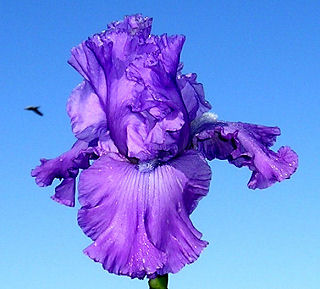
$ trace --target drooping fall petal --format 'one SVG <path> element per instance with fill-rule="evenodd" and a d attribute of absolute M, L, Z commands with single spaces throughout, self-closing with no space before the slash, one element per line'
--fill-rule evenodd
<path fill-rule="evenodd" d="M 51 198 L 62 204 L 69 206 L 74 206 L 75 194 L 75 179 L 77 176 L 80 168 L 84 169 L 89 167 L 89 156 L 92 150 L 88 149 L 88 143 L 81 141 L 77 141 L 70 150 L 66 152 L 58 157 L 54 159 L 46 160 L 48 159 L 41 159 L 41 164 L 31 171 L 31 175 L 35 178 L 37 185 L 42 187 L 51 185 L 55 178 L 64 180 L 56 188 L 56 194 Z"/>
<path fill-rule="evenodd" d="M 196 205 L 198 200 L 205 195 L 208 191 L 211 174 L 209 167 L 200 154 L 194 151 L 189 151 L 172 161 L 147 170 L 129 162 L 118 154 L 110 153 L 101 157 L 88 169 L 82 172 L 79 183 L 79 201 L 82 206 L 79 212 L 78 219 L 80 227 L 95 242 L 84 251 L 88 256 L 94 260 L 101 263 L 107 271 L 121 275 L 127 275 L 133 278 L 141 278 L 178 272 L 185 264 L 191 263 L 197 259 L 200 253 L 207 243 L 201 240 L 201 235 L 193 226 L 188 216 Z M 188 164 L 198 169 L 194 171 L 184 166 Z"/>
<path fill-rule="evenodd" d="M 267 127 L 263 126 L 238 122 L 230 122 L 216 121 L 205 115 L 202 120 L 198 120 L 197 126 L 194 131 L 193 145 L 205 155 L 210 160 L 215 158 L 220 159 L 226 159 L 231 163 L 238 167 L 246 166 L 253 171 L 248 187 L 252 189 L 260 188 L 261 189 L 268 187 L 274 183 L 290 178 L 297 168 L 298 162 L 298 158 L 296 153 L 288 147 L 282 147 L 276 152 L 272 151 L 270 148 L 280 134 L 280 129 L 276 127 Z"/>

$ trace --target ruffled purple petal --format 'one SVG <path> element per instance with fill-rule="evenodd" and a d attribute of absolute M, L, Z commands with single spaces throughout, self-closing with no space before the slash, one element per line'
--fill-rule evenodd
<path fill-rule="evenodd" d="M 189 121 L 193 121 L 195 118 L 200 117 L 203 113 L 208 112 L 211 108 L 210 104 L 205 98 L 203 86 L 202 84 L 196 81 L 197 76 L 195 73 L 185 74 L 181 74 L 179 70 L 177 77 L 177 84 L 180 90 L 183 100 L 188 112 L 189 117 Z M 181 67 L 182 70 L 182 64 Z"/>
<path fill-rule="evenodd" d="M 109 130 L 108 132 L 102 135 L 100 135 L 99 139 L 93 149 L 95 155 L 100 156 L 111 152 L 118 153 L 118 150 L 110 136 Z"/>
<path fill-rule="evenodd" d="M 89 89 L 89 85 L 93 90 L 86 93 L 80 91 L 84 99 L 87 94 L 91 95 L 95 93 L 99 99 L 100 106 L 99 110 L 105 111 L 107 106 L 108 86 L 109 78 L 111 68 L 115 69 L 120 73 L 124 73 L 124 64 L 122 60 L 131 57 L 131 53 L 131 49 L 134 52 L 138 44 L 138 40 L 142 37 L 142 39 L 147 38 L 151 29 L 152 19 L 148 17 L 144 18 L 140 15 L 126 16 L 124 21 L 113 22 L 109 25 L 107 30 L 99 34 L 94 35 L 71 50 L 71 56 L 68 62 L 72 66 L 82 75 L 88 84 L 85 88 Z M 85 104 L 93 100 L 97 108 L 97 100 L 92 96 Z M 132 57 L 136 57 L 133 53 Z"/>
<path fill-rule="evenodd" d="M 115 21 L 109 24 L 108 25 L 108 30 L 106 30 L 110 33 L 113 32 L 120 33 L 122 32 L 141 37 L 143 39 L 145 39 L 150 35 L 152 23 L 152 18 L 147 17 L 143 17 L 141 14 L 138 14 L 134 15 L 126 16 L 123 21 Z"/>
<path fill-rule="evenodd" d="M 216 121 L 200 121 L 195 129 L 195 135 L 193 139 L 193 145 L 200 151 L 210 160 L 215 158 L 222 159 L 226 159 L 231 163 L 238 167 L 246 166 L 253 171 L 248 187 L 252 189 L 260 188 L 261 189 L 269 187 L 274 183 L 287 179 L 296 171 L 298 164 L 298 158 L 296 153 L 288 147 L 281 147 L 276 153 L 269 149 L 273 144 L 280 133 L 280 129 L 276 127 L 268 127 L 238 122 L 239 123 Z"/>
<path fill-rule="evenodd" d="M 62 181 L 55 189 L 55 194 L 50 198 L 57 202 L 64 205 L 72 207 L 76 206 L 75 205 L 75 178 L 71 177 L 72 178 L 67 178 Z"/>
<path fill-rule="evenodd" d="M 100 102 L 105 106 L 107 101 L 107 86 L 106 73 L 103 66 L 101 64 L 101 60 L 105 64 L 111 65 L 112 42 L 109 41 L 103 42 L 99 35 L 96 35 L 88 40 L 83 42 L 76 47 L 71 50 L 71 57 L 68 62 L 72 66 L 78 71 L 91 86 L 94 92 L 99 98 Z"/>
<path fill-rule="evenodd" d="M 166 160 L 171 158 L 180 152 L 187 146 L 189 138 L 189 125 L 188 114 L 176 82 L 176 78 L 181 50 L 185 39 L 182 35 L 169 36 L 165 35 L 159 36 L 150 35 L 152 19 L 139 15 L 127 16 L 123 21 L 111 23 L 107 30 L 90 38 L 72 50 L 72 55 L 69 63 L 79 71 L 85 79 L 86 83 L 77 88 L 69 100 L 68 111 L 72 121 L 73 129 L 77 137 L 88 141 L 98 136 L 97 132 L 104 128 L 110 131 L 110 135 L 121 154 L 142 160 L 148 160 L 156 158 Z M 91 111 L 97 109 L 97 115 L 93 116 Z M 103 111 L 106 112 L 107 125 L 106 125 Z"/>
<path fill-rule="evenodd" d="M 168 273 L 174 273 L 180 270 L 183 266 L 196 260 L 207 242 L 200 240 L 201 234 L 193 226 L 188 216 L 196 205 L 198 200 L 208 192 L 211 173 L 210 168 L 200 154 L 194 151 L 190 151 L 171 162 L 155 167 L 149 166 L 149 170 L 144 166 L 134 165 L 118 154 L 111 153 L 102 156 L 88 169 L 81 173 L 79 184 L 79 201 L 82 207 L 79 211 L 78 218 L 79 224 L 83 231 L 95 242 L 83 251 L 95 261 L 101 263 L 106 270 L 113 273 L 143 279 L 146 275 L 150 278 Z M 187 164 L 198 169 L 193 171 L 185 166 Z"/>
<path fill-rule="evenodd" d="M 206 161 L 199 152 L 189 150 L 184 153 L 182 157 L 176 158 L 170 161 L 170 165 L 176 169 L 181 172 L 187 177 L 188 181 L 184 189 L 184 204 L 186 211 L 189 215 L 193 212 L 196 207 L 198 203 L 203 197 L 207 195 L 211 179 L 211 170 Z"/>
<path fill-rule="evenodd" d="M 184 40 L 183 36 L 176 36 L 168 37 L 164 35 L 160 37 L 151 36 L 144 44 L 140 44 L 139 49 L 130 52 L 130 55 L 136 55 L 135 60 L 130 60 L 125 66 L 125 73 L 120 72 L 122 66 L 114 67 L 110 76 L 108 117 L 111 136 L 121 153 L 130 157 L 142 160 L 157 158 L 167 159 L 174 156 L 186 146 L 188 139 L 188 125 L 186 111 L 174 80 L 180 53 Z"/>
<path fill-rule="evenodd" d="M 36 184 L 42 187 L 51 185 L 55 178 L 64 180 L 57 186 L 55 190 L 55 195 L 51 197 L 56 201 L 62 204 L 69 206 L 74 206 L 75 192 L 75 179 L 78 175 L 79 169 L 84 169 L 89 167 L 89 160 L 92 150 L 88 148 L 88 143 L 81 141 L 77 141 L 69 151 L 65 153 L 54 159 L 46 160 L 48 159 L 41 159 L 41 165 L 37 167 L 31 171 L 31 175 L 35 178 Z"/>
<path fill-rule="evenodd" d="M 101 103 L 98 96 L 94 92 L 91 86 L 88 81 L 84 81 L 74 89 L 68 101 L 67 106 L 67 111 L 71 121 L 72 130 L 75 135 L 78 139 L 83 140 L 89 142 L 94 139 L 100 136 L 100 134 L 106 131 L 107 127 L 106 115 L 104 111 Z"/>

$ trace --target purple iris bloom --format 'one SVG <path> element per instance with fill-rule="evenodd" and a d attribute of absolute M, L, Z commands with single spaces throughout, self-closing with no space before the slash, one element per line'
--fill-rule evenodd
<path fill-rule="evenodd" d="M 85 78 L 73 91 L 67 103 L 67 111 L 71 120 L 72 130 L 78 140 L 70 150 L 53 160 L 42 159 L 41 164 L 31 172 L 39 186 L 50 186 L 56 177 L 63 181 L 55 188 L 54 200 L 68 206 L 75 206 L 75 180 L 81 168 L 78 186 L 80 208 L 77 221 L 84 232 L 94 242 L 83 251 L 93 260 L 102 264 L 104 269 L 112 273 L 143 279 L 146 275 L 150 278 L 169 273 L 176 273 L 184 266 L 195 261 L 208 243 L 201 239 L 201 233 L 195 229 L 189 218 L 200 199 L 208 193 L 211 176 L 211 171 L 206 159 L 211 160 L 215 158 L 228 161 L 238 167 L 246 166 L 253 172 L 248 185 L 251 189 L 267 187 L 290 177 L 297 169 L 298 159 L 296 153 L 288 147 L 281 147 L 276 153 L 270 149 L 280 132 L 279 128 L 217 120 L 214 114 L 208 112 L 211 106 L 205 99 L 202 84 L 198 83 L 195 74 L 183 74 L 179 56 L 186 37 L 179 35 L 169 36 L 165 34 L 160 36 L 150 34 L 152 19 L 138 15 L 126 16 L 123 21 L 111 23 L 106 30 L 93 36 L 72 49 L 69 63 Z"/>

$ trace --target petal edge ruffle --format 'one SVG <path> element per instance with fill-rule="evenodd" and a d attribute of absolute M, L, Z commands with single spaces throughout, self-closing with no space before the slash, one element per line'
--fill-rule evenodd
<path fill-rule="evenodd" d="M 262 189 L 270 186 L 274 183 L 287 179 L 296 171 L 298 164 L 298 157 L 296 153 L 288 147 L 281 147 L 278 152 L 274 152 L 269 148 L 275 141 L 280 132 L 279 128 L 275 127 L 268 127 L 257 125 L 238 122 L 236 123 L 232 122 L 214 121 L 207 116 L 203 116 L 209 121 L 197 121 L 198 127 L 194 128 L 193 146 L 203 153 L 210 161 L 215 158 L 220 159 L 226 159 L 231 163 L 238 167 L 247 166 L 253 172 L 250 180 L 248 184 L 249 188 L 254 189 L 258 188 Z"/>
<path fill-rule="evenodd" d="M 93 150 L 88 147 L 88 143 L 81 141 L 77 141 L 70 150 L 56 158 L 48 160 L 46 159 L 41 159 L 41 164 L 31 171 L 31 176 L 35 178 L 37 185 L 43 187 L 51 185 L 55 178 L 64 180 L 55 188 L 55 194 L 51 198 L 61 204 L 73 207 L 75 204 L 75 179 L 78 175 L 79 169 L 84 169 L 89 167 L 89 159 Z"/>

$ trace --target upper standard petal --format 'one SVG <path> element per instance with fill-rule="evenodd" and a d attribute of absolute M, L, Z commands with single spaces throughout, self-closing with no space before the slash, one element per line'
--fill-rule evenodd
<path fill-rule="evenodd" d="M 211 105 L 205 98 L 204 90 L 202 84 L 197 82 L 197 77 L 196 73 L 182 74 L 180 70 L 183 68 L 181 63 L 181 68 L 179 68 L 176 81 L 179 88 L 185 105 L 188 112 L 189 117 L 189 121 L 193 121 L 195 118 L 200 117 L 203 113 L 207 112 L 211 109 Z"/>
<path fill-rule="evenodd" d="M 85 80 L 74 89 L 68 101 L 67 106 L 67 111 L 71 121 L 72 130 L 75 135 L 78 139 L 83 140 L 89 142 L 94 139 L 98 137 L 107 130 L 107 121 L 105 111 L 103 110 L 103 106 L 97 94 L 93 90 L 91 84 Z"/>
<path fill-rule="evenodd" d="M 185 148 L 189 139 L 189 124 L 186 110 L 175 81 L 175 75 L 184 38 L 176 36 L 170 37 L 164 35 L 160 37 L 152 36 L 128 55 L 135 55 L 135 59 L 123 65 L 111 68 L 109 91 L 108 119 L 111 136 L 121 153 L 130 157 L 142 160 L 157 158 L 166 159 L 174 156 Z"/>
<path fill-rule="evenodd" d="M 110 132 L 110 136 L 120 153 L 128 157 L 143 160 L 158 158 L 164 160 L 169 159 L 182 151 L 187 146 L 189 139 L 189 123 L 188 114 L 176 81 L 177 72 L 181 50 L 185 39 L 182 35 L 167 36 L 166 34 L 160 36 L 150 35 L 152 19 L 138 15 L 126 16 L 123 21 L 115 22 L 109 25 L 107 30 L 93 36 L 73 49 L 69 62 L 85 78 L 85 82 L 75 89 L 69 100 L 68 110 L 76 136 L 80 139 L 90 140 L 95 138 L 97 134 L 103 127 Z M 95 107 L 98 115 L 93 115 L 91 107 Z"/>

